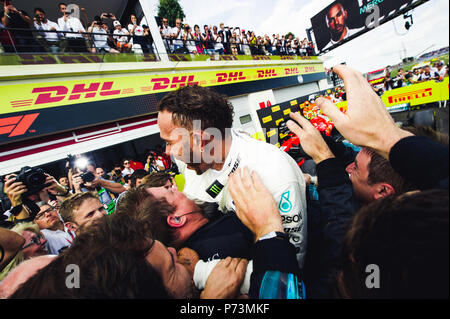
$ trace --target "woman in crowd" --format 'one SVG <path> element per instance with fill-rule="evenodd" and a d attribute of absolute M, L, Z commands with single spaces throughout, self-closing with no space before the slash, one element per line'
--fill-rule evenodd
<path fill-rule="evenodd" d="M 201 28 L 197 25 L 194 26 L 194 31 L 193 35 L 196 42 L 196 50 L 198 54 L 205 54 L 204 49 L 201 43 L 202 38 L 200 29 Z"/>
<path fill-rule="evenodd" d="M 185 30 L 183 39 L 186 47 L 190 54 L 197 54 L 197 48 L 194 34 L 192 33 L 192 29 L 189 25 L 185 25 Z"/>

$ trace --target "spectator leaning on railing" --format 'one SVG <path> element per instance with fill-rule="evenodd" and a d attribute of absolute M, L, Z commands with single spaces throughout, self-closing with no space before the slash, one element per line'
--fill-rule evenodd
<path fill-rule="evenodd" d="M 21 29 L 31 29 L 33 25 L 33 21 L 25 11 L 17 9 L 13 4 L 13 0 L 1 0 L 2 5 L 4 10 L 4 14 L 2 18 L 2 23 L 6 28 Z M 12 31 L 8 31 L 12 39 L 11 45 L 14 47 L 10 48 L 7 48 L 6 51 L 14 52 L 14 50 L 20 52 L 28 52 L 39 51 L 39 47 L 35 41 L 33 35 L 31 31 L 21 30 L 14 30 Z"/>
<path fill-rule="evenodd" d="M 152 53 L 151 44 L 146 40 L 150 34 L 148 28 L 144 25 L 139 23 L 136 14 L 131 14 L 128 26 L 128 30 L 132 38 L 132 47 L 133 51 L 141 49 L 143 53 Z"/>
<path fill-rule="evenodd" d="M 79 19 L 70 15 L 70 12 L 67 11 L 67 5 L 64 3 L 60 3 L 59 8 L 62 15 L 58 20 L 58 24 L 61 31 L 64 31 L 65 37 L 67 40 L 67 50 L 75 52 L 88 52 L 86 42 L 82 34 L 86 32 L 86 31 Z"/>
<path fill-rule="evenodd" d="M 130 34 L 126 29 L 122 28 L 121 23 L 117 20 L 113 22 L 114 26 L 114 29 L 115 27 L 113 34 L 114 34 L 114 38 L 117 42 L 117 49 L 121 52 L 125 52 L 127 53 L 131 51 L 132 46 L 129 42 L 129 36 Z"/>
<path fill-rule="evenodd" d="M 46 42 L 44 45 L 45 47 L 49 46 L 53 53 L 57 53 L 59 50 L 59 38 L 60 34 L 55 31 L 59 31 L 59 27 L 58 24 L 47 19 L 45 11 L 41 8 L 38 7 L 34 9 L 35 16 L 34 21 L 34 26 L 37 30 L 54 31 L 56 32 L 50 32 L 40 33 L 44 38 Z"/>
<path fill-rule="evenodd" d="M 210 27 L 207 26 L 209 25 L 204 25 L 204 33 L 202 33 L 202 37 L 203 45 L 208 55 L 214 54 L 215 50 L 215 46 L 214 44 L 215 38 L 212 32 Z"/>
<path fill-rule="evenodd" d="M 88 29 L 88 32 L 93 33 L 92 36 L 94 47 L 91 49 L 93 53 L 99 53 L 103 51 L 110 53 L 120 53 L 117 50 L 109 46 L 108 42 L 108 38 L 113 41 L 112 35 L 108 32 L 108 27 L 106 23 L 101 21 L 98 16 L 94 20 L 92 24 Z"/>
<path fill-rule="evenodd" d="M 183 40 L 185 32 L 181 19 L 176 19 L 176 25 L 171 31 L 171 36 L 173 40 L 173 53 L 177 53 L 179 51 L 176 51 L 182 49 L 184 45 Z"/>

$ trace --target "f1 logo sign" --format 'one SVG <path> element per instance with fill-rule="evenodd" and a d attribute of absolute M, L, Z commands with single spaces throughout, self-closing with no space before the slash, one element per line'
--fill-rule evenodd
<path fill-rule="evenodd" d="M 8 138 L 9 137 L 19 136 L 25 134 L 30 127 L 33 123 L 40 113 L 35 113 L 33 114 L 23 115 L 0 119 L 0 135 L 9 134 Z"/>

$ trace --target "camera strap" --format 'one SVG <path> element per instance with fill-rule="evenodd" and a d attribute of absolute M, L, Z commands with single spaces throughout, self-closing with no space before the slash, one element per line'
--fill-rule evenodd
<path fill-rule="evenodd" d="M 39 213 L 40 209 L 38 205 L 34 202 L 31 200 L 27 198 L 22 198 L 22 203 L 27 207 L 30 212 L 30 218 L 34 219 L 37 214 Z"/>

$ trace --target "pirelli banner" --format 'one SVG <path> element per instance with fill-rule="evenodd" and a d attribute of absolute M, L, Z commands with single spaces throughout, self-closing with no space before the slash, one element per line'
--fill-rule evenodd
<path fill-rule="evenodd" d="M 129 77 L 115 77 L 35 83 L 29 83 L 10 85 L 5 82 L 0 85 L 0 144 L 38 136 L 44 134 L 50 134 L 148 114 L 155 113 L 158 101 L 167 93 L 181 87 L 189 85 L 199 85 L 214 88 L 219 92 L 228 96 L 234 96 L 321 80 L 326 77 L 322 64 L 316 63 L 246 69 L 229 69 L 199 72 L 145 75 Z"/>
<path fill-rule="evenodd" d="M 381 97 L 382 100 L 389 112 L 394 113 L 398 111 L 405 110 L 426 104 L 449 100 L 449 77 L 445 77 L 443 81 L 439 82 L 433 81 L 429 81 L 391 90 L 385 92 Z M 346 107 L 347 102 L 342 102 L 340 105 Z"/>
<path fill-rule="evenodd" d="M 400 104 L 409 103 L 411 107 L 414 106 L 442 101 L 449 100 L 449 77 L 447 77 L 441 82 L 429 81 L 388 91 L 383 94 L 382 99 L 388 109 Z"/>

